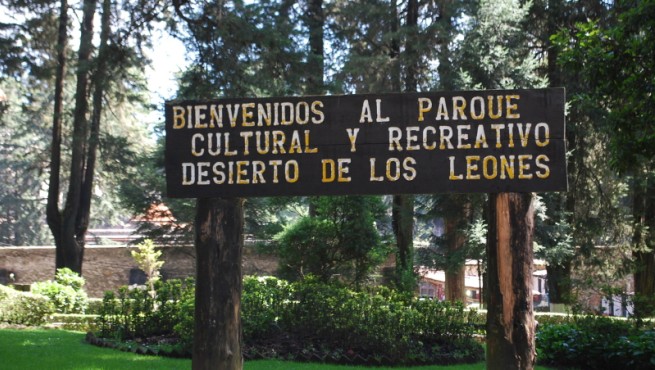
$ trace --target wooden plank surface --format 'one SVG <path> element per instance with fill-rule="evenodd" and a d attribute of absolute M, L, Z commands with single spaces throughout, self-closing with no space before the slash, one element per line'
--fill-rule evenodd
<path fill-rule="evenodd" d="M 166 103 L 166 157 L 167 191 L 169 197 L 239 197 L 289 195 L 398 194 L 453 192 L 520 192 L 561 191 L 567 189 L 565 151 L 564 88 L 545 89 L 443 92 L 302 97 L 228 99 L 208 101 L 172 101 Z"/>

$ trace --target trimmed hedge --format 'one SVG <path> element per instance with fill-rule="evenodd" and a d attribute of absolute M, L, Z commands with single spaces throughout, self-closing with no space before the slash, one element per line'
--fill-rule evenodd
<path fill-rule="evenodd" d="M 98 330 L 96 324 L 99 315 L 79 314 L 63 314 L 55 313 L 47 317 L 46 327 L 60 329 L 85 332 Z"/>
<path fill-rule="evenodd" d="M 406 365 L 478 362 L 484 358 L 483 347 L 474 339 L 475 327 L 473 322 L 477 315 L 466 310 L 463 305 L 418 299 L 383 288 L 365 292 L 355 292 L 341 286 L 327 285 L 311 279 L 296 284 L 273 278 L 260 278 L 246 277 L 241 305 L 244 340 L 244 355 L 245 359 L 266 358 L 282 358 L 291 360 L 374 365 Z M 153 336 L 166 339 L 166 346 L 170 346 L 170 337 L 178 338 L 177 346 L 170 350 L 176 355 L 183 351 L 190 355 L 193 337 L 193 290 L 191 285 L 170 281 L 158 285 L 157 295 L 160 305 L 154 310 L 151 298 L 137 291 L 120 290 L 117 296 L 112 294 L 107 295 L 98 322 L 100 330 L 97 337 L 113 340 L 137 340 L 141 343 L 151 342 Z M 159 301 L 160 292 L 166 292 L 167 302 Z M 165 304 L 167 314 L 160 313 Z"/>
<path fill-rule="evenodd" d="M 474 328 L 469 322 L 469 311 L 465 310 L 463 305 L 427 300 L 421 300 L 383 288 L 367 292 L 355 292 L 343 287 L 307 280 L 289 285 L 273 278 L 258 280 L 250 277 L 244 284 L 244 296 L 250 296 L 243 305 L 244 335 L 246 343 L 258 350 L 267 349 L 301 361 L 307 356 L 329 362 L 399 365 L 438 364 L 476 362 L 483 358 L 482 346 L 473 339 Z M 252 325 L 245 322 L 258 323 Z"/>
<path fill-rule="evenodd" d="M 655 330 L 651 327 L 639 329 L 634 321 L 598 316 L 570 316 L 565 323 L 553 324 L 549 323 L 541 325 L 537 333 L 537 349 L 539 362 L 547 365 L 591 369 L 613 369 L 617 368 L 642 369 L 655 369 Z"/>
<path fill-rule="evenodd" d="M 41 295 L 24 292 L 20 292 L 0 284 L 0 322 L 15 325 L 21 325 L 36 326 L 44 324 L 48 315 L 54 313 L 54 307 L 48 298 Z"/>

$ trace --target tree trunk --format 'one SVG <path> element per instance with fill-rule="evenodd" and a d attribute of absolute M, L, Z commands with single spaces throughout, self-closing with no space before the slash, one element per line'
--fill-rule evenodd
<path fill-rule="evenodd" d="M 548 297 L 551 304 L 569 304 L 571 301 L 571 263 L 566 261 L 565 261 L 563 265 L 550 265 L 546 266 L 547 276 Z"/>
<path fill-rule="evenodd" d="M 440 10 L 438 21 L 440 31 L 437 40 L 439 47 L 437 57 L 439 61 L 438 69 L 440 88 L 446 91 L 455 90 L 455 79 L 457 72 L 451 60 L 450 44 L 452 40 L 454 31 L 453 20 L 454 6 L 447 1 L 441 1 L 437 2 Z M 442 194 L 446 199 L 446 210 L 445 227 L 447 254 L 452 255 L 457 253 L 463 247 L 466 240 L 461 230 L 468 221 L 470 214 L 470 203 L 469 198 L 455 194 Z M 465 301 L 465 265 L 446 267 L 445 276 L 445 293 L 447 301 Z M 461 200 L 466 200 L 466 205 Z"/>
<path fill-rule="evenodd" d="M 325 22 L 323 10 L 323 0 L 309 0 L 307 3 L 307 25 L 309 32 L 309 45 L 310 51 L 308 59 L 307 92 L 311 95 L 322 95 L 325 93 L 324 78 L 324 32 L 323 28 Z"/>
<path fill-rule="evenodd" d="M 107 78 L 108 43 L 110 34 L 111 8 L 111 0 L 103 0 L 102 11 L 100 42 L 95 71 L 93 75 L 92 84 L 94 88 L 93 97 L 93 105 L 84 176 L 82 180 L 82 185 L 80 197 L 80 207 L 76 229 L 76 234 L 82 236 L 83 242 L 90 220 L 90 211 L 96 163 L 97 152 L 99 144 L 100 129 L 100 125 L 102 113 L 104 92 L 106 90 Z"/>
<path fill-rule="evenodd" d="M 416 289 L 416 279 L 414 275 L 413 254 L 413 223 L 414 201 L 413 196 L 409 195 L 394 195 L 392 207 L 392 224 L 397 246 L 396 271 L 396 283 L 398 288 L 403 291 L 412 292 Z"/>
<path fill-rule="evenodd" d="M 217 369 L 224 370 L 235 370 L 243 368 L 240 309 L 242 286 L 243 212 L 243 199 L 233 199 L 207 198 L 197 200 L 195 227 L 196 261 L 197 271 L 195 302 L 195 325 L 192 369 L 197 370 Z"/>
<path fill-rule="evenodd" d="M 561 0 L 552 0 L 548 2 L 546 32 L 544 40 L 547 50 L 547 74 L 550 87 L 561 87 L 561 71 L 557 63 L 558 55 L 558 48 L 550 41 L 550 36 L 558 32 L 561 27 L 563 17 L 565 13 L 563 10 L 563 4 Z M 548 296 L 550 304 L 570 304 L 572 295 L 571 276 L 572 261 L 573 257 L 561 261 L 561 265 L 549 265 L 546 267 L 547 273 Z M 575 191 L 571 191 L 561 195 L 565 197 L 565 204 L 567 215 L 567 222 L 573 227 L 574 222 L 576 197 Z M 576 154 L 577 143 L 575 129 L 574 125 L 568 125 L 566 134 L 568 151 Z M 575 182 L 578 156 L 569 156 L 567 163 L 568 173 L 574 175 L 569 177 Z M 576 184 L 572 183 L 570 187 L 576 189 Z"/>
<path fill-rule="evenodd" d="M 53 230 L 55 242 L 60 242 L 56 246 L 56 269 L 67 267 L 81 275 L 84 250 L 84 242 L 85 230 L 80 231 L 80 210 L 83 176 L 85 167 L 86 153 L 88 142 L 88 121 L 87 117 L 88 109 L 88 84 L 91 65 L 93 30 L 93 19 L 95 15 L 96 0 L 85 0 L 83 7 L 83 18 L 81 28 L 80 46 L 78 53 L 77 79 L 73 125 L 72 155 L 68 190 L 65 207 L 62 214 L 60 228 Z"/>
<path fill-rule="evenodd" d="M 445 270 L 445 300 L 452 302 L 465 302 L 466 298 L 465 285 L 465 270 L 464 265 L 458 264 L 458 266 L 448 266 Z M 460 229 L 461 222 L 459 218 L 451 216 L 445 220 L 445 228 L 447 255 L 451 256 L 458 253 L 464 247 L 465 237 Z"/>
<path fill-rule="evenodd" d="M 646 173 L 636 175 L 634 180 L 633 211 L 633 217 L 635 221 L 633 240 L 633 258 L 635 262 L 634 283 L 635 297 L 634 308 L 636 317 L 643 317 L 655 314 L 655 231 L 655 187 L 655 180 L 650 171 L 643 171 Z"/>
<path fill-rule="evenodd" d="M 406 36 L 405 43 L 404 61 L 405 73 L 405 92 L 416 92 L 418 85 L 419 59 L 420 61 L 419 50 L 417 49 L 418 43 L 418 21 L 419 7 L 418 0 L 407 0 L 405 32 Z"/>
<path fill-rule="evenodd" d="M 61 0 L 57 44 L 57 64 L 55 85 L 54 106 L 52 138 L 50 158 L 50 169 L 48 189 L 48 196 L 46 210 L 46 219 L 57 246 L 62 245 L 61 236 L 61 214 L 59 210 L 59 202 L 61 158 L 62 124 L 64 79 L 66 68 L 67 35 L 68 14 L 67 16 L 68 6 L 67 0 Z"/>
<path fill-rule="evenodd" d="M 398 289 L 412 293 L 416 288 L 416 279 L 414 275 L 413 246 L 413 233 L 414 199 L 413 195 L 399 194 L 393 196 L 392 205 L 392 224 L 397 246 L 396 269 L 396 282 Z M 418 57 L 413 38 L 417 24 L 418 16 L 418 4 L 416 0 L 409 0 L 407 4 L 406 19 L 406 26 L 409 30 L 407 39 L 405 41 L 404 66 L 406 71 L 405 78 L 405 92 L 415 92 L 417 88 L 417 81 L 416 76 L 417 70 L 416 61 Z M 395 18 L 391 24 L 394 35 L 390 57 L 394 59 L 400 56 L 400 46 L 396 34 L 398 27 L 397 1 L 391 1 L 392 16 Z M 394 60 L 393 73 L 396 74 L 392 80 L 392 89 L 396 92 L 400 92 L 400 64 Z"/>
<path fill-rule="evenodd" d="M 324 68 L 324 30 L 325 18 L 323 10 L 323 0 L 309 0 L 307 3 L 306 22 L 309 33 L 309 54 L 307 64 L 307 85 L 306 92 L 310 95 L 325 95 Z M 316 204 L 318 197 L 307 197 L 308 207 L 308 214 L 311 218 L 317 216 L 316 210 L 317 206 Z"/>
<path fill-rule="evenodd" d="M 489 195 L 489 226 L 487 248 L 488 268 L 486 289 L 488 298 L 487 329 L 487 370 L 533 369 L 536 357 L 535 346 L 535 325 L 533 313 L 532 288 L 534 214 L 532 204 L 532 193 L 501 193 Z"/>
<path fill-rule="evenodd" d="M 456 13 L 455 5 L 449 0 L 438 0 L 437 5 L 440 11 L 438 19 L 439 31 L 436 41 L 439 46 L 437 55 L 438 63 L 437 70 L 439 78 L 439 88 L 445 91 L 451 91 L 456 89 L 456 80 L 459 70 L 458 64 L 452 61 L 453 57 L 450 50 L 450 46 L 455 32 L 455 27 L 453 23 L 453 14 Z"/>

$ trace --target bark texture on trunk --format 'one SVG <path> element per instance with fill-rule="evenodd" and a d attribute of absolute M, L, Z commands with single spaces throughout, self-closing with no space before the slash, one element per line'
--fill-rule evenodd
<path fill-rule="evenodd" d="M 413 292 L 416 288 L 416 279 L 414 275 L 413 240 L 414 195 L 398 194 L 393 196 L 392 203 L 392 225 L 396 241 L 397 250 L 396 259 L 396 285 L 401 291 Z M 392 90 L 398 93 L 401 89 L 401 63 L 405 69 L 405 92 L 415 92 L 417 88 L 417 81 L 416 76 L 418 55 L 413 38 L 418 19 L 418 2 L 414 0 L 408 0 L 406 7 L 406 20 L 405 27 L 408 31 L 405 41 L 405 48 L 402 61 L 396 60 L 392 69 L 394 75 L 392 81 Z M 397 32 L 400 26 L 397 9 L 397 1 L 392 1 L 390 5 L 394 20 L 391 25 L 391 32 Z M 393 37 L 390 57 L 394 59 L 401 58 L 400 39 Z"/>
<path fill-rule="evenodd" d="M 653 170 L 648 170 L 635 176 L 635 181 L 633 193 L 633 216 L 634 220 L 633 250 L 632 254 L 635 262 L 634 280 L 635 302 L 635 315 L 639 317 L 652 316 L 655 312 L 655 230 L 655 195 L 655 176 L 650 175 Z"/>
<path fill-rule="evenodd" d="M 57 63 L 55 87 L 52 139 L 50 157 L 50 168 L 46 214 L 47 223 L 52 233 L 57 246 L 61 245 L 61 239 L 60 230 L 62 221 L 59 209 L 59 195 L 60 183 L 61 161 L 62 126 L 64 78 L 66 71 L 66 53 L 68 46 L 67 40 L 68 38 L 67 28 L 68 22 L 68 4 L 67 0 L 61 0 L 57 44 Z"/>
<path fill-rule="evenodd" d="M 93 32 L 94 28 L 93 21 L 95 16 L 96 0 L 85 0 L 83 4 L 83 17 L 80 34 L 80 45 L 78 53 L 78 63 L 76 75 L 77 79 L 75 97 L 75 106 L 73 120 L 72 156 L 70 165 L 69 184 L 65 205 L 61 218 L 61 222 L 58 229 L 51 229 L 56 243 L 55 269 L 67 267 L 81 275 L 84 252 L 84 240 L 86 229 L 80 222 L 85 216 L 80 206 L 83 202 L 82 193 L 88 144 L 89 127 L 88 118 L 88 104 L 89 78 L 91 70 L 93 47 Z"/>
<path fill-rule="evenodd" d="M 535 325 L 533 313 L 532 290 L 534 213 L 532 203 L 532 193 L 502 193 L 489 195 L 489 225 L 487 249 L 488 267 L 486 290 L 488 294 L 487 335 L 487 370 L 533 369 L 536 357 L 535 346 Z"/>
<path fill-rule="evenodd" d="M 447 301 L 454 302 L 464 302 L 466 298 L 465 291 L 465 265 L 461 265 L 454 268 L 450 266 L 445 270 L 445 296 Z M 445 228 L 446 242 L 449 255 L 458 253 L 459 250 L 464 247 L 465 240 L 465 236 L 459 228 L 460 223 L 460 219 L 456 217 L 450 217 L 445 220 Z"/>
<path fill-rule="evenodd" d="M 416 279 L 414 275 L 413 240 L 413 224 L 414 198 L 410 195 L 394 195 L 392 209 L 392 224 L 397 246 L 396 271 L 397 286 L 400 290 L 411 292 L 416 289 Z"/>
<path fill-rule="evenodd" d="M 243 368 L 242 345 L 242 336 L 240 312 L 242 285 L 243 215 L 243 200 L 236 198 L 225 199 L 217 198 L 202 198 L 197 200 L 195 225 L 196 263 L 197 268 L 194 345 L 192 359 L 192 369 L 197 370 L 219 369 L 224 370 L 239 370 Z"/>

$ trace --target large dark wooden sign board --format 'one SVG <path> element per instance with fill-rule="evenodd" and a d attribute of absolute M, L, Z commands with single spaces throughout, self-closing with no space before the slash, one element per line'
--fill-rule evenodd
<path fill-rule="evenodd" d="M 166 103 L 166 164 L 168 197 L 245 197 L 260 196 L 479 192 L 483 193 L 561 191 L 567 189 L 565 147 L 564 88 L 544 89 L 413 93 L 398 94 L 226 99 L 207 101 L 171 101 Z"/>

